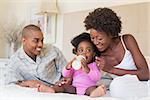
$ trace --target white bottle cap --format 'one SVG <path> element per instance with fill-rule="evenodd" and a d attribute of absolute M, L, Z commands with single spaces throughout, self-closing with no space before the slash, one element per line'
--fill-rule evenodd
<path fill-rule="evenodd" d="M 81 61 L 83 59 L 87 60 L 86 59 L 83 55 L 82 55 L 80 55 L 76 57 L 76 59 Z"/>

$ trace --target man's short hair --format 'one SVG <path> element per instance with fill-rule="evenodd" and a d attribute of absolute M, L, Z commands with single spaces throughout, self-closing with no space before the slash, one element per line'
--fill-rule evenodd
<path fill-rule="evenodd" d="M 23 37 L 30 31 L 40 31 L 41 33 L 41 31 L 40 27 L 37 26 L 33 24 L 32 24 L 25 26 L 22 31 L 22 37 Z"/>

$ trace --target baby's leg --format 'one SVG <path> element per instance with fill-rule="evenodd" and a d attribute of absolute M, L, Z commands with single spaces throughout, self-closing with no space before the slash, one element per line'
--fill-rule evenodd
<path fill-rule="evenodd" d="M 38 91 L 40 92 L 44 92 L 55 93 L 55 89 L 52 87 L 46 86 L 48 85 L 40 84 L 38 87 Z"/>
<path fill-rule="evenodd" d="M 76 94 L 76 88 L 73 86 L 68 84 L 64 84 L 60 86 L 59 85 L 55 85 L 51 88 L 55 88 L 54 89 L 56 93 L 61 93 L 59 92 L 64 93 Z"/>
<path fill-rule="evenodd" d="M 86 89 L 86 91 L 85 95 L 86 95 L 90 96 L 91 92 L 96 89 L 96 86 L 93 86 Z"/>
<path fill-rule="evenodd" d="M 102 86 L 99 86 L 95 89 L 91 91 L 90 96 L 91 97 L 97 97 L 102 96 L 106 94 L 106 87 L 104 85 L 100 85 Z"/>
<path fill-rule="evenodd" d="M 63 86 L 62 86 L 55 85 L 51 87 L 54 88 L 55 92 L 58 93 L 63 93 L 65 91 Z"/>
<path fill-rule="evenodd" d="M 70 85 L 63 85 L 64 89 L 64 91 L 65 93 L 76 94 L 76 88 L 74 86 Z"/>

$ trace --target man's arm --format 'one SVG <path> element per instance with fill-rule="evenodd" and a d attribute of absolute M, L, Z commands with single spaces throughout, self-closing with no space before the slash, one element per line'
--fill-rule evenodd
<path fill-rule="evenodd" d="M 21 75 L 18 69 L 16 68 L 18 67 L 12 66 L 11 62 L 7 62 L 10 64 L 7 64 L 3 70 L 4 72 L 4 76 L 3 76 L 5 80 L 5 84 L 7 85 L 8 84 L 16 84 L 20 79 L 20 81 L 25 79 L 21 76 Z"/>
<path fill-rule="evenodd" d="M 56 51 L 58 55 L 56 59 L 55 60 L 57 71 L 60 73 L 62 73 L 62 71 L 67 64 L 67 62 L 64 56 L 61 51 L 57 48 L 55 46 L 56 50 Z"/>

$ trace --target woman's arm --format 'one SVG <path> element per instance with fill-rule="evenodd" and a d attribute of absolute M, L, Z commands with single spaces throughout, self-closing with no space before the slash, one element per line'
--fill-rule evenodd
<path fill-rule="evenodd" d="M 139 48 L 139 47 L 135 39 L 132 35 L 125 35 L 124 38 L 125 44 L 127 48 L 131 53 L 133 57 L 133 59 L 135 63 L 136 67 L 137 65 L 137 70 L 136 74 L 140 80 L 148 80 L 149 78 L 149 72 L 147 63 Z"/>
<path fill-rule="evenodd" d="M 126 70 L 118 68 L 111 67 L 113 68 L 110 70 L 108 71 L 113 74 L 120 75 L 130 74 L 137 75 L 140 80 L 148 80 L 149 78 L 149 73 L 148 66 L 144 57 L 141 52 L 137 43 L 135 39 L 132 35 L 124 35 L 123 40 L 124 38 L 124 42 L 127 48 L 131 53 L 133 57 L 133 59 L 137 68 L 137 70 Z"/>

